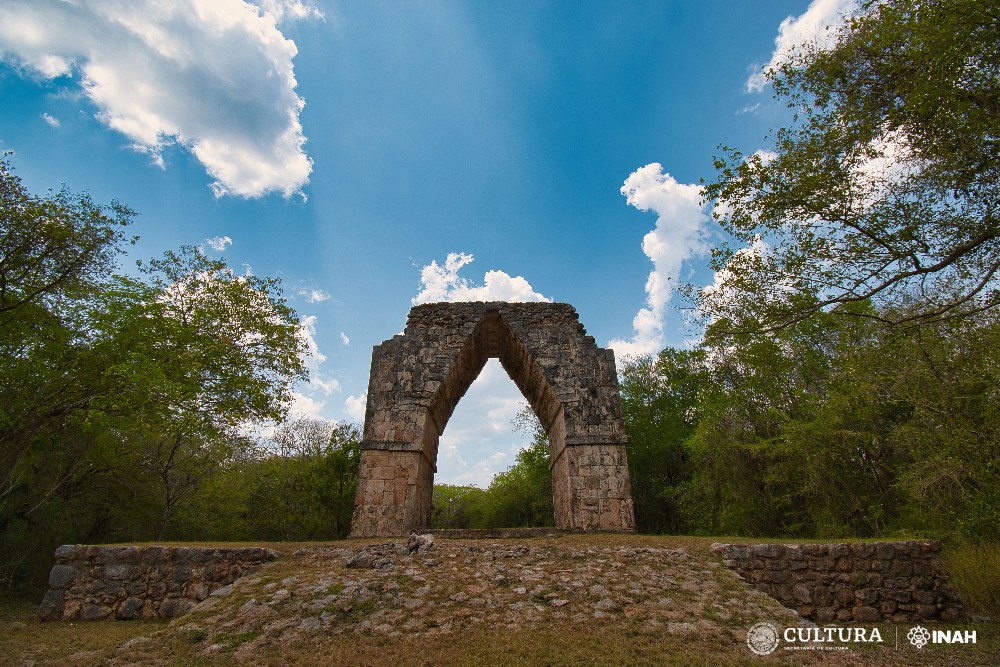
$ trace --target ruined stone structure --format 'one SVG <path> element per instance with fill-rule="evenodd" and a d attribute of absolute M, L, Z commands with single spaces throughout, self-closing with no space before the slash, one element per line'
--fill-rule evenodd
<path fill-rule="evenodd" d="M 277 557 L 277 552 L 258 547 L 212 548 L 205 547 L 63 545 L 55 551 L 55 563 L 50 572 L 49 588 L 39 608 L 40 620 L 96 620 L 108 618 L 122 620 L 142 618 L 168 618 L 182 615 L 209 596 Z"/>
<path fill-rule="evenodd" d="M 786 545 L 780 544 L 736 545 L 732 544 L 715 544 L 712 549 L 723 556 L 723 563 L 738 573 L 741 577 L 785 606 L 797 610 L 801 617 L 820 622 L 854 622 L 874 623 L 887 620 L 897 622 L 929 620 L 953 621 L 962 614 L 962 605 L 955 591 L 948 582 L 949 578 L 940 555 L 941 544 L 936 541 L 902 541 L 894 542 Z"/>
<path fill-rule="evenodd" d="M 457 404 L 491 356 L 498 359 L 539 417 L 548 436 L 556 528 L 631 531 L 635 526 L 626 455 L 626 443 L 613 351 L 597 347 L 593 337 L 587 336 L 574 308 L 567 304 L 539 303 L 478 302 L 425 304 L 411 309 L 404 332 L 374 347 L 352 532 L 353 536 L 399 536 L 429 526 L 431 497 L 439 440 Z"/>

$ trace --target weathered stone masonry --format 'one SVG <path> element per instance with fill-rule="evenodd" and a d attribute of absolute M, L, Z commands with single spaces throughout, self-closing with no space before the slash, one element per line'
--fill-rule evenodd
<path fill-rule="evenodd" d="M 626 444 L 613 351 L 599 348 L 586 332 L 573 307 L 567 304 L 537 303 L 478 302 L 425 304 L 411 309 L 404 333 L 374 346 L 352 536 L 397 536 L 428 527 L 431 509 L 431 497 L 439 440 L 458 402 L 491 356 L 500 362 L 537 414 L 549 438 L 556 528 L 634 531 L 635 522 L 627 467 Z"/>
<path fill-rule="evenodd" d="M 886 620 L 898 622 L 932 619 L 952 621 L 961 615 L 961 602 L 951 586 L 940 555 L 940 543 L 935 541 L 907 541 L 901 542 L 784 545 L 776 544 L 739 545 L 713 544 L 713 550 L 721 554 L 725 565 L 734 570 L 745 580 L 789 608 L 796 609 L 801 616 L 818 622 L 847 621 L 870 623 Z"/>
<path fill-rule="evenodd" d="M 139 618 L 174 617 L 185 613 L 216 590 L 228 585 L 278 556 L 276 552 L 262 548 L 217 548 L 145 546 L 108 546 L 64 545 L 55 551 L 56 562 L 50 572 L 49 587 L 38 612 L 42 620 L 78 619 L 89 620 L 112 618 L 127 620 Z"/>

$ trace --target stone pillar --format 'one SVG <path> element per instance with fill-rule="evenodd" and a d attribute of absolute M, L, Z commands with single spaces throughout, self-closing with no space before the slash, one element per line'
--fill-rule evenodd
<path fill-rule="evenodd" d="M 420 450 L 367 448 L 362 450 L 352 525 L 352 537 L 395 535 L 404 535 L 417 528 L 417 514 L 421 510 L 418 493 L 422 470 L 424 458 Z"/>
<path fill-rule="evenodd" d="M 566 443 L 565 458 L 568 469 L 569 504 L 572 510 L 570 526 L 556 526 L 584 530 L 635 531 L 635 519 L 630 487 L 625 445 L 619 444 Z"/>

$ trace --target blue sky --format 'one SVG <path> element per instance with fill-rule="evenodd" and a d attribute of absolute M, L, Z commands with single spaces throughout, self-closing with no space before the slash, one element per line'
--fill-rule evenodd
<path fill-rule="evenodd" d="M 64 184 L 104 202 L 117 198 L 140 213 L 133 228 L 142 239 L 125 260 L 125 268 L 181 244 L 198 244 L 237 267 L 280 278 L 313 347 L 313 383 L 297 388 L 296 414 L 340 420 L 361 418 L 372 346 L 400 331 L 413 302 L 452 299 L 547 299 L 573 303 L 590 333 L 621 356 L 681 344 L 699 333 L 684 326 L 671 281 L 711 284 L 706 251 L 718 234 L 697 194 L 698 179 L 712 177 L 711 160 L 721 142 L 752 153 L 786 116 L 757 76 L 761 69 L 852 7 L 851 0 L 720 2 L 335 2 L 328 0 L 6 0 L 0 8 L 0 149 L 14 151 L 13 167 L 35 193 Z M 491 364 L 460 405 L 441 443 L 438 481 L 484 484 L 510 464 L 523 438 L 508 431 L 521 399 L 498 365 Z"/>

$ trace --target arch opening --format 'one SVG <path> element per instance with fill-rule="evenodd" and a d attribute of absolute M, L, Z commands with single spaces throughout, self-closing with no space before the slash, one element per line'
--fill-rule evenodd
<path fill-rule="evenodd" d="M 489 310 L 479 322 L 452 363 L 448 373 L 430 401 L 423 424 L 421 447 L 424 462 L 416 509 L 416 524 L 420 529 L 429 526 L 432 508 L 433 479 L 436 472 L 441 437 L 457 405 L 480 374 L 488 359 L 496 358 L 539 419 L 548 438 L 549 448 L 549 468 L 553 478 L 553 505 L 556 517 L 560 508 L 566 509 L 568 501 L 565 485 L 558 485 L 553 471 L 565 451 L 565 428 L 562 405 L 532 354 L 504 322 L 499 310 Z"/>
<path fill-rule="evenodd" d="M 513 463 L 518 452 L 535 444 L 536 434 L 545 435 L 530 406 L 496 358 L 489 358 L 481 372 L 457 405 L 445 429 L 440 435 L 435 485 L 471 486 L 486 489 L 496 475 L 502 473 Z M 435 494 L 435 506 L 439 502 Z"/>

